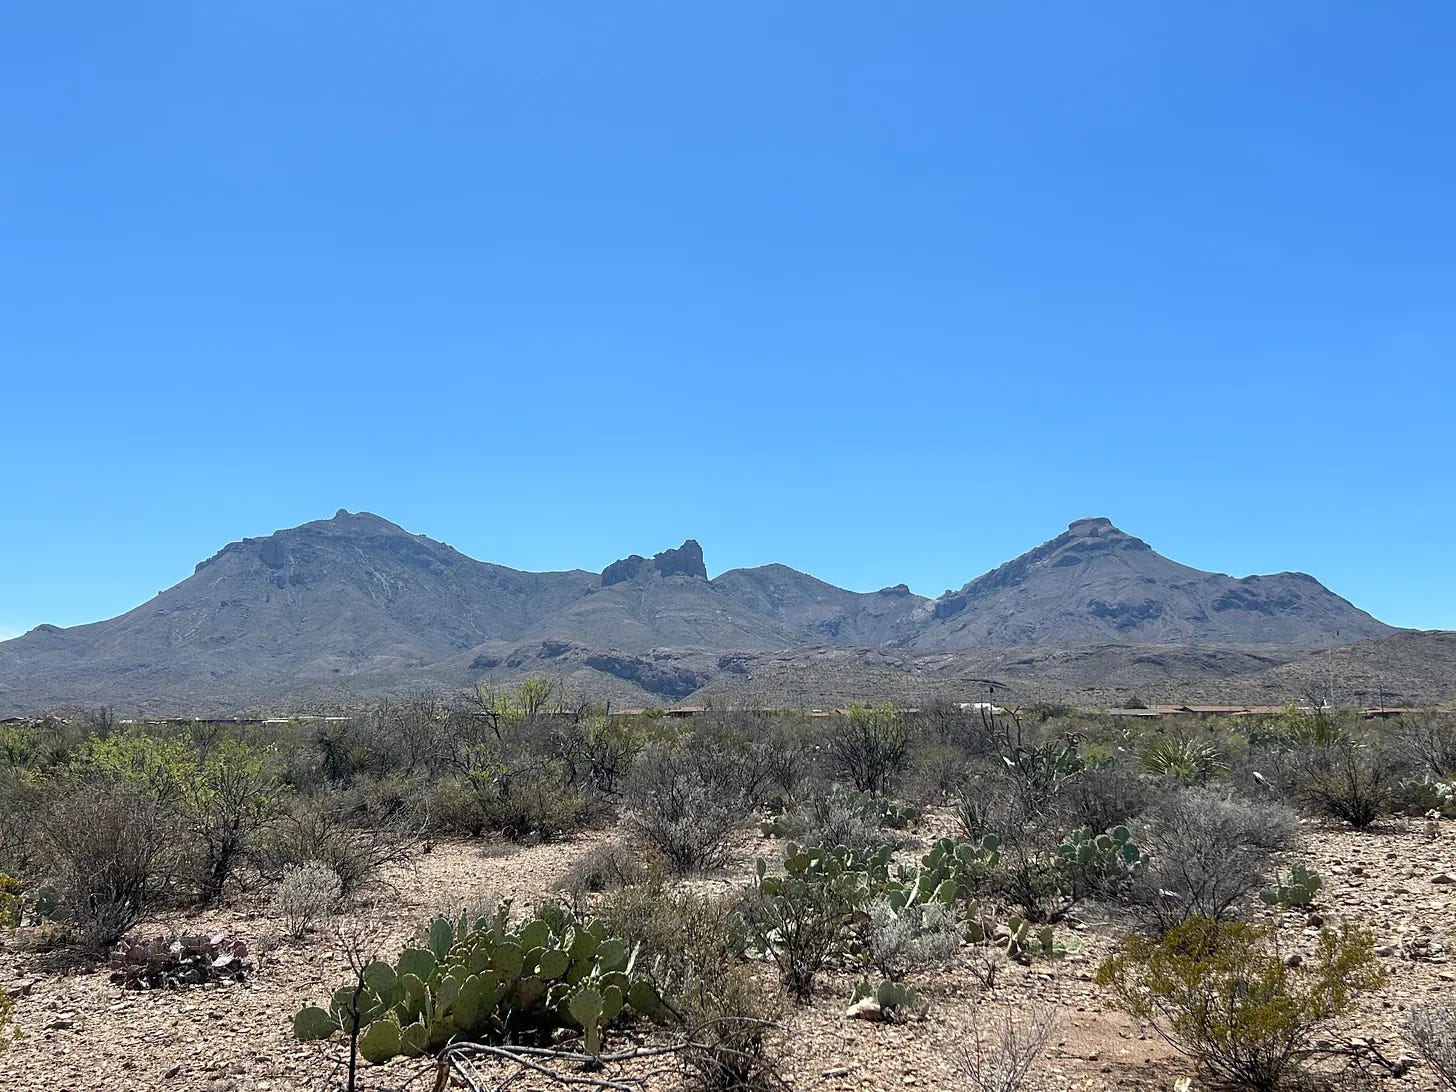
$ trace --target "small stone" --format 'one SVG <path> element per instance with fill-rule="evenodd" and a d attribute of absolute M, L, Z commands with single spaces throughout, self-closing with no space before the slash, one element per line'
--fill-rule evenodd
<path fill-rule="evenodd" d="M 1432 877 L 1430 882 L 1434 884 L 1445 885 L 1456 884 L 1456 877 L 1451 876 L 1449 873 L 1442 872 Z"/>
<path fill-rule="evenodd" d="M 1302 956 L 1298 953 L 1294 953 L 1285 958 L 1284 962 L 1286 966 L 1292 968 L 1299 967 L 1302 963 Z"/>
<path fill-rule="evenodd" d="M 884 1020 L 884 1013 L 880 1005 L 870 997 L 856 1003 L 846 1010 L 845 1014 L 846 1018 L 878 1022 Z"/>

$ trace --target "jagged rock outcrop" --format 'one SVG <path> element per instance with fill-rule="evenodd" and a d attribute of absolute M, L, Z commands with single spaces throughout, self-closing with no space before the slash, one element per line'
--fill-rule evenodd
<path fill-rule="evenodd" d="M 707 573 L 702 548 L 696 540 L 687 539 L 680 548 L 661 551 L 650 559 L 634 554 L 612 563 L 602 572 L 601 587 L 608 587 L 625 581 L 642 579 L 654 574 L 663 577 L 677 575 L 707 579 Z"/>

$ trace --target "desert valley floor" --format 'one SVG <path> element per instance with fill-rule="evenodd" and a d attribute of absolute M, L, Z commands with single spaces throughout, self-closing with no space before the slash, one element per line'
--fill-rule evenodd
<path fill-rule="evenodd" d="M 345 1052 L 339 1040 L 305 1046 L 294 1041 L 289 1020 L 302 1003 L 324 997 L 348 974 L 331 922 L 302 941 L 284 941 L 261 957 L 254 975 L 241 985 L 126 993 L 101 969 L 63 973 L 14 942 L 0 952 L 0 984 L 15 996 L 19 1039 L 5 1062 L 3 1086 L 15 1092 L 120 1092 L 138 1088 L 196 1092 L 299 1092 L 337 1087 Z M 1189 1062 L 1109 1006 L 1090 977 L 1113 935 L 1089 914 L 1080 926 L 1084 948 L 1063 961 L 1004 966 L 992 992 L 982 991 L 970 974 L 948 970 L 925 976 L 920 993 L 931 1002 L 927 1018 L 900 1024 L 872 1024 L 844 1018 L 852 976 L 829 975 L 807 1007 L 789 1006 L 781 1042 L 785 1081 L 794 1090 L 821 1092 L 961 1088 L 949 1063 L 975 1014 L 1038 1001 L 1056 1009 L 1059 1024 L 1029 1086 L 1039 1090 L 1168 1090 L 1193 1071 Z M 1326 877 L 1315 911 L 1329 924 L 1348 919 L 1373 930 L 1390 978 L 1339 1026 L 1340 1033 L 1371 1040 L 1391 1059 L 1412 1053 L 1398 1032 L 1404 1010 L 1450 994 L 1455 980 L 1453 917 L 1456 913 L 1456 823 L 1442 822 L 1434 838 L 1424 823 L 1392 819 L 1364 834 L 1306 821 L 1301 855 Z M 547 897 L 574 860 L 620 832 L 606 831 L 532 848 L 443 840 L 393 872 L 350 916 L 374 924 L 380 952 L 393 953 L 434 913 L 511 898 L 521 906 Z M 265 951 L 275 927 L 262 903 L 244 893 L 216 912 L 154 922 L 152 928 L 229 931 Z M 432 1088 L 435 1070 L 426 1060 L 401 1060 L 361 1071 L 361 1089 Z M 692 883 L 723 889 L 747 882 L 756 856 L 772 857 L 777 845 L 759 838 L 742 842 L 729 870 Z M 1366 1072 L 1349 1077 L 1352 1086 L 1420 1091 L 1439 1087 L 1418 1065 L 1400 1079 Z M 672 1066 L 647 1074 L 648 1090 L 682 1087 Z M 1312 937 L 1303 912 L 1286 912 L 1287 933 Z M 949 822 L 931 814 L 917 833 L 923 842 Z M 512 1088 L 554 1087 L 517 1077 Z M 508 1074 L 482 1069 L 494 1086 Z"/>

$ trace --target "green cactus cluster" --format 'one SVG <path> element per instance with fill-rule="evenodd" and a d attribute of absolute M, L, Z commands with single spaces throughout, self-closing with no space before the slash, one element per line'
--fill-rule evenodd
<path fill-rule="evenodd" d="M 913 867 L 892 867 L 893 848 L 884 846 L 872 852 L 855 851 L 842 846 L 830 849 L 821 847 L 802 848 L 791 843 L 787 848 L 784 866 L 786 877 L 828 884 L 857 904 L 881 896 L 898 912 L 912 906 L 938 902 L 950 908 L 969 895 L 976 885 L 978 873 L 995 866 L 999 860 L 999 839 L 988 834 L 978 842 L 957 843 L 948 838 L 936 842 Z M 767 875 L 767 863 L 760 859 L 756 866 L 760 887 L 769 895 L 775 894 L 781 879 Z"/>
<path fill-rule="evenodd" d="M 430 924 L 426 945 L 406 947 L 393 963 L 378 961 L 363 969 L 363 986 L 347 985 L 336 991 L 327 1006 L 305 1006 L 294 1019 L 295 1036 L 302 1041 L 320 1040 L 352 1028 L 357 999 L 360 1055 L 370 1064 L 437 1051 L 453 1041 L 501 1042 L 526 1033 L 569 1027 L 581 1030 L 587 1053 L 600 1053 L 603 1032 L 626 1007 L 658 1023 L 671 1020 L 672 1012 L 650 981 L 634 971 L 636 953 L 595 919 L 576 920 L 558 911 L 540 913 L 513 927 L 507 903 L 493 915 L 471 921 L 464 912 L 457 922 L 440 916 Z"/>
<path fill-rule="evenodd" d="M 893 864 L 893 851 L 886 846 L 872 852 L 854 851 L 842 846 L 833 848 L 788 846 L 783 876 L 769 875 L 765 860 L 756 862 L 758 888 L 769 897 L 787 894 L 804 885 L 821 885 L 836 897 L 826 904 L 863 910 L 875 899 L 886 903 L 897 916 L 921 906 L 939 905 L 954 911 L 964 925 L 965 938 L 969 943 L 1003 946 L 1011 958 L 1024 962 L 1034 958 L 1058 959 L 1079 947 L 1076 938 L 1061 939 L 1050 926 L 1035 927 L 1016 915 L 1002 922 L 986 905 L 972 897 L 1000 862 L 1000 840 L 993 834 L 974 842 L 957 842 L 948 838 L 936 842 L 911 866 Z M 1133 869 L 1141 865 L 1141 855 L 1123 827 L 1101 835 L 1079 832 L 1067 843 L 1068 858 L 1058 856 L 1058 862 L 1082 860 L 1090 867 Z M 841 949 L 847 957 L 857 955 L 852 929 L 846 926 Z"/>
<path fill-rule="evenodd" d="M 1136 869 L 1143 861 L 1139 847 L 1131 841 L 1129 829 L 1125 826 L 1118 826 L 1103 834 L 1093 834 L 1091 827 L 1084 827 L 1074 832 L 1058 847 L 1058 854 L 1065 859 L 1086 868 L 1104 860 L 1118 862 L 1130 869 Z"/>
<path fill-rule="evenodd" d="M 867 977 L 857 982 L 851 997 L 852 1005 L 871 998 L 878 1006 L 885 1019 L 894 1020 L 924 1016 L 928 1008 L 927 1004 L 920 999 L 914 986 L 907 983 L 885 980 L 875 983 Z"/>
<path fill-rule="evenodd" d="M 1073 901 L 1095 894 L 1108 895 L 1118 893 L 1127 887 L 1147 862 L 1140 847 L 1132 841 L 1127 826 L 1117 826 L 1104 833 L 1095 833 L 1088 826 L 1076 830 L 1057 848 L 1055 863 L 1063 874 L 1062 886 Z"/>
<path fill-rule="evenodd" d="M 1272 884 L 1260 890 L 1260 900 L 1272 907 L 1305 908 L 1311 905 L 1316 895 L 1322 887 L 1322 878 L 1318 872 L 1309 868 L 1302 862 L 1294 862 L 1286 873 L 1276 875 Z"/>
<path fill-rule="evenodd" d="M 1033 958 L 1054 960 L 1062 958 L 1079 950 L 1081 946 L 1080 938 L 1059 936 L 1050 925 L 1035 926 L 1020 916 L 1011 915 L 1005 923 L 1005 941 L 1008 958 L 1018 962 L 1029 962 Z"/>

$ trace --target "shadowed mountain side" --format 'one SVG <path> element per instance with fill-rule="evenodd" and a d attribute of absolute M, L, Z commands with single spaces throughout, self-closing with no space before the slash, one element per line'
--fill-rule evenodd
<path fill-rule="evenodd" d="M 774 620 L 799 637 L 796 644 L 847 644 L 892 645 L 908 640 L 930 617 L 930 601 L 913 593 L 903 584 L 870 594 L 847 591 L 781 564 L 772 564 L 758 567 L 730 570 L 712 580 L 713 587 L 743 609 Z"/>

